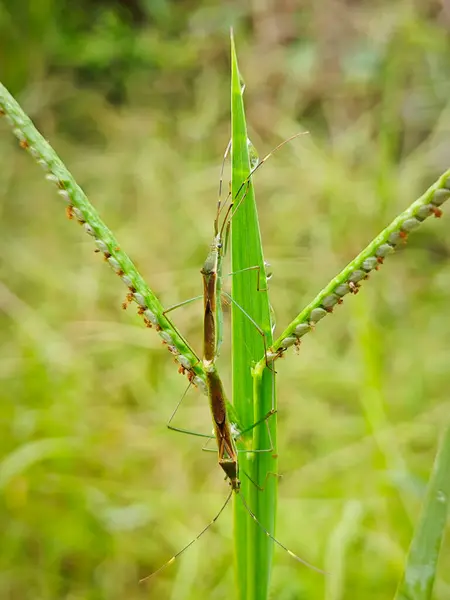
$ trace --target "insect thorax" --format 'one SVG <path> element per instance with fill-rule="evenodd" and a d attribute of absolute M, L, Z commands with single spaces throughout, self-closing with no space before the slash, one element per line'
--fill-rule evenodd
<path fill-rule="evenodd" d="M 226 475 L 227 479 L 229 479 L 230 484 L 233 490 L 239 491 L 240 487 L 240 481 L 238 477 L 238 465 L 236 461 L 232 459 L 220 459 L 219 463 Z"/>

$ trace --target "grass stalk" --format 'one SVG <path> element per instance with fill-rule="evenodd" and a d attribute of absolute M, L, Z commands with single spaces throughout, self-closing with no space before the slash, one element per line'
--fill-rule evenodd
<path fill-rule="evenodd" d="M 232 220 L 231 245 L 232 297 L 258 325 L 264 333 L 266 341 L 253 323 L 232 303 L 232 340 L 233 404 L 242 425 L 248 427 L 269 412 L 274 401 L 274 373 L 263 364 L 257 370 L 252 368 L 271 341 L 270 307 L 267 292 L 266 280 L 260 233 L 253 188 L 251 181 L 239 191 L 241 184 L 250 174 L 249 145 L 243 104 L 241 80 L 232 35 L 231 40 L 232 67 L 231 100 L 232 128 L 232 192 L 238 206 Z M 276 419 L 273 415 L 268 421 L 271 433 L 271 440 L 264 423 L 256 427 L 253 433 L 252 448 L 256 450 L 269 449 L 273 444 L 273 452 L 240 453 L 242 492 L 251 509 L 265 528 L 273 534 L 275 526 L 277 480 L 267 474 L 277 472 L 276 449 Z M 239 501 L 235 498 L 235 545 L 238 589 L 241 600 L 262 600 L 267 598 L 273 547 L 273 543 L 254 522 Z M 260 491 L 249 478 L 263 487 L 265 491 Z"/>

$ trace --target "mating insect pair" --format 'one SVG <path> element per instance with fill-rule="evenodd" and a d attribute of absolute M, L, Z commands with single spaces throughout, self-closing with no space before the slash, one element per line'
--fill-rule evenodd
<path fill-rule="evenodd" d="M 221 224 L 219 223 L 221 212 L 224 208 L 221 203 L 220 192 L 222 185 L 223 164 L 222 169 L 217 213 L 214 223 L 214 237 L 207 257 L 201 271 L 203 282 L 203 365 L 206 376 L 206 385 L 213 426 L 213 430 L 218 449 L 218 462 L 230 484 L 231 489 L 221 509 L 202 531 L 168 561 L 142 581 L 146 580 L 171 564 L 206 532 L 217 520 L 229 502 L 233 494 L 238 496 L 244 508 L 264 534 L 287 552 L 296 560 L 321 573 L 323 572 L 292 552 L 272 535 L 261 523 L 240 491 L 239 459 L 236 439 L 262 424 L 266 425 L 269 439 L 271 440 L 268 420 L 275 412 L 274 405 L 268 413 L 236 436 L 233 433 L 228 410 L 229 404 L 226 397 L 224 387 L 216 365 L 222 339 L 223 319 L 221 303 L 223 276 L 223 262 L 228 244 L 228 239 L 232 217 L 246 198 L 252 175 L 276 150 L 287 142 L 301 134 L 297 134 L 280 144 L 260 162 L 254 161 L 250 174 L 241 185 L 235 197 L 231 199 Z M 263 337 L 265 354 L 267 350 L 264 332 L 250 315 L 229 296 L 229 300 L 247 317 Z M 245 452 L 273 452 L 272 443 L 270 448 L 254 450 L 241 450 Z M 180 403 L 179 403 L 168 424 L 169 428 L 186 433 L 191 433 L 172 426 L 171 422 Z M 275 372 L 271 366 L 267 365 L 271 371 L 273 389 L 275 384 Z M 259 285 L 259 267 L 249 267 L 243 270 L 258 269 L 258 290 L 263 292 Z M 264 491 L 246 472 L 245 474 L 259 490 Z M 230 148 L 230 143 L 224 156 L 224 161 Z"/>

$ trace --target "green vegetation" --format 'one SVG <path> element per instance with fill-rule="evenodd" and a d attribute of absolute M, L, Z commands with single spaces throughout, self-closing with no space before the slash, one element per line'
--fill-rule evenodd
<path fill-rule="evenodd" d="M 232 295 L 234 300 L 257 323 L 260 330 L 233 304 L 232 311 L 232 334 L 233 404 L 245 428 L 262 419 L 275 407 L 275 373 L 264 366 L 261 372 L 252 371 L 252 367 L 264 354 L 265 350 L 272 342 L 270 310 L 259 226 L 253 185 L 240 189 L 250 173 L 249 142 L 243 104 L 242 85 L 233 38 L 231 42 L 231 112 L 232 196 L 237 200 L 232 222 L 231 269 L 233 276 Z M 240 453 L 241 495 L 249 505 L 263 527 L 274 535 L 276 511 L 277 477 L 268 475 L 278 472 L 276 456 L 276 415 L 271 415 L 267 422 L 256 427 L 253 431 L 253 442 L 251 448 L 261 450 L 273 448 L 273 452 Z M 240 599 L 266 598 L 269 587 L 272 555 L 272 542 L 261 528 L 257 527 L 239 499 L 235 499 L 235 538 L 237 583 Z M 255 482 L 265 490 L 257 489 Z M 265 345 L 260 332 L 264 332 Z M 258 270 L 247 270 L 257 266 Z M 270 437 L 267 430 L 270 426 Z"/>
<path fill-rule="evenodd" d="M 266 258 L 272 263 L 271 298 L 280 332 L 319 289 L 448 167 L 446 127 L 448 44 L 441 16 L 405 4 L 387 5 L 385 13 L 367 3 L 364 14 L 343 10 L 339 27 L 317 8 L 289 14 L 287 6 L 272 14 L 231 15 L 225 9 L 202 6 L 186 14 L 167 1 L 148 11 L 136 4 L 128 14 L 107 5 L 73 14 L 50 2 L 27 16 L 0 9 L 1 42 L 9 60 L 1 63 L 0 75 L 63 159 L 165 306 L 201 292 L 200 268 L 211 236 L 220 155 L 228 137 L 227 22 L 247 16 L 248 34 L 239 31 L 240 65 L 247 82 L 246 109 L 251 138 L 260 153 L 301 128 L 312 132 L 281 151 L 254 176 Z M 2 352 L 0 471 L 2 533 L 0 593 L 3 598 L 226 598 L 233 586 L 230 513 L 177 563 L 140 588 L 135 582 L 157 568 L 203 527 L 223 502 L 227 490 L 215 461 L 193 438 L 168 433 L 164 425 L 186 386 L 154 332 L 147 331 L 133 311 L 121 312 L 121 289 L 81 231 L 62 218 L 62 208 L 29 158 L 12 144 L 7 125 L 0 122 L 2 283 L 0 289 Z M 303 341 L 299 357 L 291 351 L 278 362 L 279 472 L 285 475 L 279 487 L 277 536 L 297 553 L 330 572 L 326 578 L 304 569 L 276 548 L 271 590 L 275 598 L 392 598 L 403 571 L 406 553 L 418 520 L 441 429 L 447 424 L 449 378 L 447 353 L 450 325 L 445 313 L 450 286 L 445 267 L 450 245 L 443 221 L 425 224 L 364 287 Z M 418 536 L 437 549 L 446 508 L 430 491 Z M 206 397 L 191 390 L 179 418 L 183 427 L 210 431 Z M 193 305 L 172 315 L 177 326 L 200 354 L 201 307 Z M 433 595 L 439 599 L 448 597 L 448 542 L 444 542 Z M 448 460 L 444 444 L 433 485 L 438 486 Z M 424 559 L 414 542 L 409 553 L 412 568 Z M 227 374 L 227 343 L 219 361 Z M 409 598 L 405 584 L 398 597 Z"/>

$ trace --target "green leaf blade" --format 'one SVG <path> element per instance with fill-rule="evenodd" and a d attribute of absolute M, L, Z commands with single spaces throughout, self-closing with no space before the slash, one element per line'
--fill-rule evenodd
<path fill-rule="evenodd" d="M 253 372 L 253 367 L 264 354 L 265 348 L 272 343 L 270 308 L 266 283 L 264 263 L 255 198 L 251 181 L 241 189 L 242 184 L 250 175 L 249 146 L 242 95 L 241 83 L 234 44 L 232 36 L 232 95 L 231 100 L 232 122 L 232 193 L 238 207 L 233 216 L 231 228 L 231 267 L 233 275 L 232 292 L 233 299 L 254 321 L 258 327 L 232 303 L 233 373 L 233 402 L 241 423 L 247 428 L 270 412 L 274 401 L 274 373 L 263 366 Z M 242 486 L 241 493 L 260 522 L 272 534 L 275 526 L 277 484 L 275 476 L 266 477 L 277 470 L 275 455 L 276 437 L 275 417 L 269 417 L 270 437 L 265 423 L 254 428 L 251 448 L 260 450 L 274 448 L 273 452 L 241 453 L 239 457 Z M 267 598 L 273 549 L 273 543 L 249 515 L 240 501 L 235 499 L 235 543 L 238 585 L 240 597 L 249 600 Z M 264 487 L 264 491 L 260 491 L 250 479 Z"/>
<path fill-rule="evenodd" d="M 423 510 L 410 547 L 403 577 L 394 600 L 429 600 L 432 596 L 432 592 L 442 540 L 446 526 L 449 506 L 450 488 L 450 425 L 444 435 L 441 446 L 437 454 L 432 474 L 429 483 Z"/>

